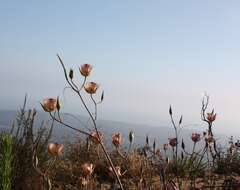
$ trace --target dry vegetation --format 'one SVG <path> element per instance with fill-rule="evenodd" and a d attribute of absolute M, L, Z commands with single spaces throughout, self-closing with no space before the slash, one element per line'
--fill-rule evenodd
<path fill-rule="evenodd" d="M 89 128 L 77 128 L 65 123 L 61 108 L 61 103 L 59 98 L 47 98 L 41 104 L 45 112 L 48 112 L 52 121 L 50 126 L 43 122 L 41 126 L 34 126 L 34 120 L 37 115 L 35 110 L 26 111 L 26 99 L 23 107 L 19 112 L 16 120 L 10 133 L 13 140 L 12 150 L 11 189 L 22 190 L 66 189 L 73 190 L 77 189 L 90 190 L 104 189 L 155 190 L 167 190 L 228 189 L 240 189 L 240 155 L 239 151 L 240 147 L 240 143 L 231 138 L 229 142 L 229 146 L 223 151 L 218 148 L 212 129 L 217 116 L 214 110 L 208 112 L 209 99 L 208 95 L 203 98 L 201 110 L 201 118 L 208 128 L 203 134 L 193 133 L 191 138 L 192 142 L 192 151 L 188 152 L 185 147 L 184 139 L 180 139 L 179 135 L 183 120 L 183 116 L 176 121 L 171 107 L 170 106 L 169 113 L 174 133 L 167 143 L 158 147 L 154 141 L 150 144 L 150 137 L 146 136 L 146 143 L 141 147 L 133 148 L 134 138 L 134 132 L 130 131 L 124 142 L 121 134 L 116 131 L 112 136 L 112 148 L 106 148 L 104 142 L 105 136 L 98 130 L 97 121 L 97 111 L 98 105 L 102 103 L 104 99 L 104 94 L 103 92 L 97 101 L 96 95 L 99 85 L 94 82 L 87 82 L 92 69 L 91 65 L 85 64 L 80 67 L 80 72 L 83 77 L 83 82 L 80 86 L 74 72 L 71 68 L 68 73 L 60 57 L 58 56 L 60 62 L 63 69 L 65 78 L 68 85 L 66 89 L 70 89 L 78 96 L 90 119 Z M 74 142 L 63 144 L 51 143 L 51 134 L 54 123 L 60 123 L 63 127 L 67 127 L 79 133 Z M 88 107 L 84 98 L 90 100 L 94 106 L 93 111 Z M 203 145 L 201 149 L 196 149 L 196 144 L 201 142 Z M 123 143 L 129 143 L 129 149 L 123 149 Z M 1 151 L 1 155 L 0 159 L 4 159 L 4 152 Z M 1 142 L 0 147 L 2 151 L 4 144 Z M 1 183 L 3 183 L 3 176 L 0 176 Z"/>

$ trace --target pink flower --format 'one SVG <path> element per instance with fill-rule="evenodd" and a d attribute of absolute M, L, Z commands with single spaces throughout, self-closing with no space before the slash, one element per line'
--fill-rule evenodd
<path fill-rule="evenodd" d="M 98 132 L 92 132 L 90 136 L 89 135 L 89 139 L 93 142 L 97 144 L 98 143 L 103 140 L 103 134 L 99 133 L 99 137 L 97 133 Z"/>
<path fill-rule="evenodd" d="M 109 176 L 113 178 L 115 178 L 115 175 L 113 170 L 112 167 L 109 167 Z M 120 166 L 116 166 L 115 169 L 118 176 L 119 176 L 123 175 L 121 174 L 121 170 Z"/>
<path fill-rule="evenodd" d="M 49 143 L 48 148 L 48 152 L 53 156 L 58 156 L 62 155 L 64 146 L 63 144 L 53 143 Z"/>
<path fill-rule="evenodd" d="M 84 64 L 82 65 L 81 65 L 80 69 L 79 69 L 81 74 L 85 77 L 89 76 L 91 72 L 92 68 L 92 65 L 88 64 Z"/>
<path fill-rule="evenodd" d="M 169 142 L 170 146 L 175 147 L 177 144 L 177 138 L 169 138 Z"/>
<path fill-rule="evenodd" d="M 94 169 L 94 165 L 90 163 L 84 163 L 81 167 L 84 174 L 84 175 L 89 176 L 93 173 Z"/>
<path fill-rule="evenodd" d="M 169 144 L 163 144 L 163 147 L 164 151 L 167 151 L 169 147 Z"/>
<path fill-rule="evenodd" d="M 93 82 L 87 82 L 84 87 L 85 91 L 90 94 L 95 94 L 97 90 L 99 87 L 99 85 L 97 83 Z"/>
<path fill-rule="evenodd" d="M 216 116 L 218 114 L 214 113 L 214 112 L 213 110 L 211 113 L 207 113 L 207 119 L 211 124 L 214 120 L 215 122 Z"/>
<path fill-rule="evenodd" d="M 112 143 L 117 147 L 121 145 L 123 141 L 123 139 L 120 133 L 114 133 L 112 136 Z"/>
<path fill-rule="evenodd" d="M 196 133 L 192 133 L 191 140 L 192 138 L 192 141 L 196 143 L 196 142 L 200 141 L 200 134 Z"/>
<path fill-rule="evenodd" d="M 51 98 L 46 98 L 48 99 L 44 99 L 42 104 L 41 104 L 45 112 L 52 112 L 56 110 L 57 106 L 57 99 Z"/>

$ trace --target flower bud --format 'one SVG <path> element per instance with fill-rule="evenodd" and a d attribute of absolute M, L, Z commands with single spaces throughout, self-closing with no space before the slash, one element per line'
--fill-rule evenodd
<path fill-rule="evenodd" d="M 74 75 L 73 70 L 74 69 L 70 69 L 69 73 L 69 77 L 72 81 Z"/>
<path fill-rule="evenodd" d="M 156 143 L 154 138 L 153 147 L 153 151 L 155 154 L 156 147 Z"/>
<path fill-rule="evenodd" d="M 149 146 L 149 138 L 147 134 L 146 137 L 146 145 Z"/>
<path fill-rule="evenodd" d="M 185 144 L 182 138 L 182 144 L 181 145 L 183 150 L 185 150 Z"/>
<path fill-rule="evenodd" d="M 59 98 L 58 96 L 57 101 L 56 107 L 59 112 L 61 107 L 60 105 Z"/>
<path fill-rule="evenodd" d="M 130 131 L 129 136 L 129 142 L 132 143 L 134 139 L 134 135 L 133 131 Z"/>
<path fill-rule="evenodd" d="M 169 114 L 172 115 L 172 109 L 170 105 L 169 110 Z"/>

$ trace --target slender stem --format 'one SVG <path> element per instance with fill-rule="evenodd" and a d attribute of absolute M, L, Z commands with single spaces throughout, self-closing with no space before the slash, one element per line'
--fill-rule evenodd
<path fill-rule="evenodd" d="M 82 86 L 80 90 L 75 88 L 73 84 L 69 81 L 65 66 L 59 55 L 57 55 L 58 58 L 61 64 L 64 71 L 65 78 L 67 82 L 70 86 L 76 93 L 79 97 L 83 105 L 90 117 L 93 123 L 94 127 L 95 130 L 98 136 L 99 140 L 99 144 L 100 144 L 103 151 L 109 163 L 112 168 L 115 175 L 120 186 L 121 190 L 124 190 L 123 186 L 115 168 L 109 155 L 105 147 L 100 139 L 100 134 L 97 127 L 95 118 L 93 116 L 86 104 L 82 97 L 80 93 L 80 91 L 83 87 L 84 86 L 86 81 L 86 76 L 85 78 Z M 74 128 L 69 125 L 66 125 L 70 128 L 74 130 L 76 130 L 76 128 Z M 81 132 L 86 134 L 86 132 L 82 131 L 77 129 L 77 131 Z M 95 107 L 96 109 L 96 103 L 94 100 Z"/>

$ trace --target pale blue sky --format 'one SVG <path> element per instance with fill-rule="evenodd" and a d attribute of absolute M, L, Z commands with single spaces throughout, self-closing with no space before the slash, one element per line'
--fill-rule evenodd
<path fill-rule="evenodd" d="M 199 117 L 201 96 L 205 90 L 212 96 L 212 103 L 219 114 L 216 128 L 223 132 L 233 133 L 239 130 L 240 119 L 239 115 L 240 97 L 239 83 L 240 79 L 240 1 L 226 0 L 168 0 L 164 1 L 142 0 L 83 1 L 79 0 L 73 1 L 29 1 L 0 1 L 0 81 L 1 86 L 0 101 L 1 109 L 14 109 L 21 103 L 26 91 L 30 97 L 30 105 L 39 109 L 38 101 L 47 96 L 60 95 L 64 84 L 63 76 L 56 58 L 56 52 L 61 55 L 67 66 L 77 69 L 80 64 L 87 62 L 93 64 L 94 68 L 92 79 L 100 83 L 106 94 L 105 102 L 100 109 L 100 118 L 127 121 L 135 123 L 148 123 L 152 125 L 169 125 L 168 107 L 171 103 L 179 115 L 183 113 L 185 124 L 201 124 Z M 65 111 L 82 113 L 71 94 L 67 93 L 70 99 L 64 102 Z"/>

